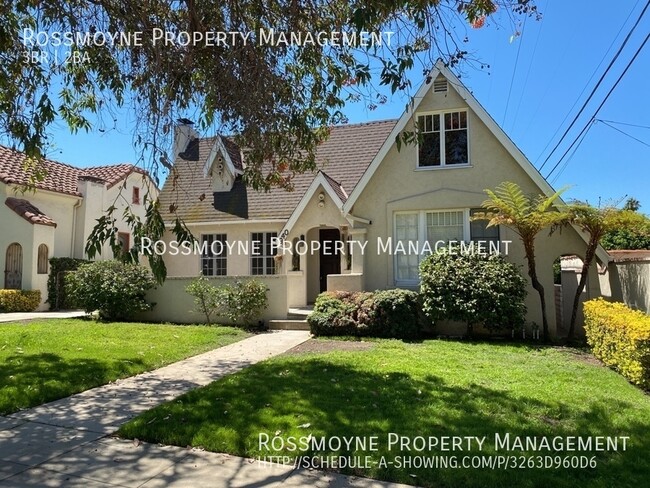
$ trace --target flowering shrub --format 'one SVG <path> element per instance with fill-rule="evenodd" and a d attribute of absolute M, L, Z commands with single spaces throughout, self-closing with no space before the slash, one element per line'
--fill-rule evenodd
<path fill-rule="evenodd" d="M 32 312 L 39 306 L 41 299 L 41 294 L 40 290 L 24 290 L 0 289 L 0 312 L 6 313 L 17 312 Z"/>
<path fill-rule="evenodd" d="M 592 348 L 593 354 L 607 365 L 615 369 L 630 381 L 645 388 L 650 390 L 650 317 L 639 311 L 632 310 L 622 303 L 611 303 L 599 298 L 584 303 L 585 327 L 587 342 Z"/>

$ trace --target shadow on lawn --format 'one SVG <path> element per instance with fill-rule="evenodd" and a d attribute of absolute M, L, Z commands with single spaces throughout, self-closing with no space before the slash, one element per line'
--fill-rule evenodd
<path fill-rule="evenodd" d="M 540 401 L 478 384 L 464 385 L 450 384 L 444 378 L 432 375 L 420 379 L 397 372 L 382 374 L 314 358 L 308 361 L 300 360 L 261 363 L 243 372 L 190 393 L 147 413 L 121 430 L 124 435 L 167 444 L 202 446 L 209 450 L 247 456 L 296 454 L 258 451 L 258 437 L 261 432 L 273 437 L 277 430 L 285 439 L 289 436 L 379 436 L 379 452 L 337 452 L 336 455 L 373 455 L 376 460 L 383 455 L 390 459 L 409 452 L 387 451 L 386 436 L 391 432 L 406 436 L 488 436 L 481 452 L 475 444 L 471 452 L 411 452 L 412 455 L 428 456 L 433 455 L 450 456 L 503 454 L 520 456 L 521 452 L 494 452 L 494 434 L 517 436 L 630 436 L 627 452 L 597 453 L 598 467 L 594 469 L 515 469 L 511 470 L 406 468 L 399 469 L 395 466 L 353 471 L 347 473 L 428 486 L 537 486 L 542 485 L 574 487 L 577 483 L 599 482 L 601 486 L 639 484 L 650 470 L 647 454 L 650 450 L 649 421 L 637 422 L 627 419 L 622 423 L 618 413 L 639 408 L 616 398 L 596 398 L 587 404 L 571 404 L 560 401 Z M 591 457 L 596 453 L 569 453 Z M 560 453 L 541 452 L 536 454 L 555 455 Z"/>
<path fill-rule="evenodd" d="M 144 363 L 141 358 L 125 358 L 103 361 L 87 358 L 66 358 L 50 353 L 11 355 L 0 365 L 0 415 L 6 414 L 51 401 L 107 383 L 118 377 L 130 376 L 135 366 L 141 368 Z"/>

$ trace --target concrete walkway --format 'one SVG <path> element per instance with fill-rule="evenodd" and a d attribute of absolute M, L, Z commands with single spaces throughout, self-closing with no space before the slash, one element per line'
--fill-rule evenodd
<path fill-rule="evenodd" d="M 37 407 L 0 418 L 0 487 L 173 487 L 199 488 L 204 487 L 300 487 L 304 486 L 329 487 L 378 487 L 401 486 L 360 478 L 355 478 L 267 463 L 194 449 L 150 444 L 110 437 L 121 425 L 137 415 L 177 396 L 296 346 L 308 339 L 309 333 L 302 331 L 279 331 L 254 336 L 244 340 L 177 363 Z"/>
<path fill-rule="evenodd" d="M 0 313 L 0 322 L 8 322 L 29 320 L 42 319 L 69 318 L 81 317 L 87 314 L 83 311 L 78 310 L 76 311 L 50 312 L 49 311 L 41 312 L 35 312 L 25 313 L 21 312 L 13 313 Z"/>

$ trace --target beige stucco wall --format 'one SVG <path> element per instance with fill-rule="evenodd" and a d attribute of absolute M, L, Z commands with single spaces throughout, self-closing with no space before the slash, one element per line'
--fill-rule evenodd
<path fill-rule="evenodd" d="M 279 232 L 282 226 L 282 222 L 250 222 L 248 223 L 231 223 L 189 224 L 189 228 L 197 240 L 201 243 L 201 235 L 208 234 L 226 234 L 228 242 L 235 243 L 235 247 L 227 260 L 227 276 L 246 276 L 251 274 L 250 255 L 244 254 L 245 249 L 239 249 L 238 242 L 246 243 L 251 241 L 251 233 L 256 232 Z M 185 255 L 181 253 L 175 255 L 163 255 L 167 267 L 168 277 L 196 277 L 200 272 L 201 256 L 193 253 Z M 163 239 L 167 244 L 176 239 L 171 232 L 166 232 Z M 282 264 L 283 268 L 291 265 L 289 256 Z"/>
<path fill-rule="evenodd" d="M 86 258 L 85 249 L 86 242 L 96 224 L 96 220 L 106 212 L 110 206 L 115 206 L 113 216 L 116 220 L 115 225 L 119 232 L 124 232 L 130 235 L 130 245 L 133 245 L 132 231 L 124 219 L 124 210 L 129 207 L 131 212 L 143 221 L 146 215 L 146 207 L 144 203 L 145 195 L 149 194 L 153 198 L 157 197 L 158 191 L 148 178 L 139 173 L 134 172 L 121 182 L 109 188 L 103 183 L 85 180 L 79 181 L 79 190 L 85 196 L 77 213 L 77 225 L 75 243 L 74 257 Z M 113 259 L 113 254 L 110 246 L 107 242 L 103 247 L 101 255 L 95 257 L 95 259 Z M 140 204 L 132 204 L 132 198 L 133 187 L 140 187 Z"/>
<path fill-rule="evenodd" d="M 514 181 L 530 194 L 539 194 L 539 190 L 532 180 L 455 91 L 451 90 L 447 93 L 429 93 L 422 102 L 419 111 L 446 109 L 468 109 L 469 145 L 470 166 L 461 168 L 416 169 L 417 149 L 415 145 L 403 146 L 399 152 L 394 144 L 357 200 L 351 213 L 359 217 L 371 220 L 372 224 L 367 227 L 367 238 L 369 242 L 364 262 L 365 289 L 381 289 L 394 287 L 393 256 L 377 253 L 377 237 L 393 236 L 394 214 L 399 211 L 422 210 L 466 209 L 479 207 L 486 198 L 485 189 L 495 187 L 504 181 Z M 555 317 L 553 307 L 553 278 L 552 265 L 555 258 L 564 254 L 584 254 L 585 243 L 573 229 L 566 229 L 561 233 L 549 237 L 546 231 L 539 234 L 536 240 L 537 267 L 539 278 L 546 290 L 547 313 L 551 332 L 555 333 Z M 501 228 L 500 239 L 511 241 L 508 259 L 521 266 L 522 274 L 527 277 L 523 249 L 515 233 L 506 228 Z M 542 325 L 538 294 L 530 286 L 526 304 L 529 310 L 528 319 Z M 590 280 L 591 294 L 597 295 L 598 280 Z M 414 129 L 411 121 L 406 130 Z"/>
<path fill-rule="evenodd" d="M 642 311 L 647 314 L 650 314 L 650 260 L 633 261 L 613 262 L 609 264 L 606 276 L 611 287 L 611 299 L 622 302 L 631 308 Z"/>
<path fill-rule="evenodd" d="M 205 316 L 194 311 L 195 307 L 192 297 L 184 291 L 194 278 L 190 277 L 183 278 L 173 277 L 167 279 L 163 285 L 149 292 L 147 298 L 150 302 L 157 303 L 152 311 L 141 314 L 139 318 L 143 320 L 159 322 L 190 323 L 205 323 Z M 253 278 L 265 283 L 268 289 L 268 307 L 261 318 L 266 321 L 286 318 L 288 308 L 287 303 L 287 275 L 275 275 L 273 276 L 257 276 Z M 214 286 L 219 286 L 226 283 L 234 283 L 237 277 L 214 277 L 209 279 Z M 228 323 L 227 319 L 223 318 L 214 319 L 220 323 Z M 243 277 L 240 279 L 249 279 L 253 277 Z"/>
<path fill-rule="evenodd" d="M 327 276 L 327 290 L 338 290 L 355 292 L 363 290 L 363 275 L 356 273 L 350 273 L 346 274 L 332 274 Z"/>

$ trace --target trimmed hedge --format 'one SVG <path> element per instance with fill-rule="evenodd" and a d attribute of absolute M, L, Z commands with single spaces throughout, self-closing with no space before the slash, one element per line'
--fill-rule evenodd
<path fill-rule="evenodd" d="M 420 307 L 417 293 L 407 290 L 396 289 L 371 292 L 325 292 L 318 296 L 315 303 L 314 312 L 307 318 L 312 334 L 324 336 L 348 336 L 411 339 L 418 337 L 421 332 L 421 326 Z"/>
<path fill-rule="evenodd" d="M 646 389 L 650 389 L 650 317 L 639 311 L 632 310 L 622 303 L 611 303 L 600 298 L 584 303 L 585 329 L 588 344 L 592 347 L 593 354 L 607 365 L 619 372 L 631 382 Z"/>
<path fill-rule="evenodd" d="M 50 270 L 48 278 L 47 287 L 48 295 L 47 302 L 50 306 L 50 310 L 62 310 L 74 308 L 74 304 L 67 297 L 65 291 L 65 277 L 68 272 L 76 270 L 80 265 L 88 262 L 87 260 L 75 258 L 61 257 L 54 257 L 49 260 L 50 266 Z"/>
<path fill-rule="evenodd" d="M 0 289 L 0 312 L 6 313 L 19 312 L 32 312 L 37 309 L 41 301 L 41 294 L 40 290 L 24 290 Z"/>

